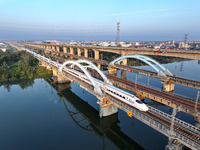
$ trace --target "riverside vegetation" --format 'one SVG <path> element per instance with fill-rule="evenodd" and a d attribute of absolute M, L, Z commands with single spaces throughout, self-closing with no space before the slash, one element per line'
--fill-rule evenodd
<path fill-rule="evenodd" d="M 33 57 L 28 53 L 23 51 L 7 51 L 5 52 L 0 52 L 0 82 L 9 81 L 16 81 L 22 79 L 26 79 L 43 78 L 47 78 L 51 76 L 51 71 L 50 71 L 43 67 L 39 67 L 39 63 L 38 60 Z"/>

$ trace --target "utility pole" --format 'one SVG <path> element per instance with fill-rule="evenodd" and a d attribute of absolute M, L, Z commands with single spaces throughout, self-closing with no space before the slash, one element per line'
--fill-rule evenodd
<path fill-rule="evenodd" d="M 137 74 L 135 77 L 135 89 L 137 89 Z"/>
<path fill-rule="evenodd" d="M 117 30 L 116 43 L 118 47 L 120 36 L 119 34 L 120 30 L 120 22 L 117 22 Z"/>
<path fill-rule="evenodd" d="M 200 91 L 198 91 L 197 94 L 195 105 L 195 113 L 197 113 L 197 107 L 199 99 L 199 95 Z"/>
<path fill-rule="evenodd" d="M 149 88 L 149 80 L 150 74 L 148 72 L 148 78 L 147 85 Z"/>
<path fill-rule="evenodd" d="M 177 110 L 174 106 L 173 111 L 171 116 L 171 118 L 172 116 L 170 129 L 168 137 L 169 138 L 168 145 L 167 144 L 166 148 L 171 150 L 172 148 L 172 144 L 174 137 L 174 127 L 175 115 L 177 114 Z"/>
<path fill-rule="evenodd" d="M 177 65 L 175 65 L 175 71 L 174 76 L 176 76 L 177 69 Z"/>
<path fill-rule="evenodd" d="M 186 33 L 184 37 L 184 41 L 185 49 L 189 48 L 188 47 L 187 42 L 188 37 L 188 33 L 187 34 Z"/>
<path fill-rule="evenodd" d="M 188 38 L 188 34 L 189 33 L 185 34 L 184 39 L 185 45 L 186 43 Z"/>

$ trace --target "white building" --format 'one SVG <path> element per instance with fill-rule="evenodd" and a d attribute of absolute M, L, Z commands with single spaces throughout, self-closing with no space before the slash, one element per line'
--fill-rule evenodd
<path fill-rule="evenodd" d="M 112 47 L 116 46 L 116 42 L 110 42 L 110 46 L 114 46 Z"/>
<path fill-rule="evenodd" d="M 135 45 L 136 46 L 140 46 L 140 42 L 136 42 Z"/>
<path fill-rule="evenodd" d="M 189 48 L 190 47 L 188 43 L 184 42 L 179 42 L 179 48 Z"/>
<path fill-rule="evenodd" d="M 129 42 L 130 43 L 123 42 L 119 42 L 119 44 L 123 47 L 131 47 L 133 45 Z"/>

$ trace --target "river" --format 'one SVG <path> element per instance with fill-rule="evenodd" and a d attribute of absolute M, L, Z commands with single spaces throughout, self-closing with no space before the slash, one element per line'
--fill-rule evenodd
<path fill-rule="evenodd" d="M 93 149 L 97 150 L 104 149 L 110 150 L 121 149 L 140 149 L 159 150 L 164 149 L 168 142 L 168 138 L 137 119 L 128 117 L 126 113 L 120 110 L 117 115 L 101 119 L 99 118 L 98 109 L 97 98 L 81 88 L 76 84 L 71 84 L 71 88 L 60 91 L 62 89 L 62 85 L 53 84 L 50 80 L 40 79 L 35 79 L 26 86 L 26 82 L 19 81 L 20 85 L 18 84 L 9 85 L 5 84 L 0 87 L 0 150 L 62 150 L 81 149 L 88 150 Z M 177 65 L 176 75 L 179 76 L 193 79 L 200 80 L 200 65 L 197 60 L 191 60 L 189 61 L 176 62 L 163 65 L 174 74 L 175 72 L 175 66 Z M 175 84 L 175 88 L 174 93 L 195 99 L 198 90 L 196 89 Z M 172 109 L 168 107 L 152 101 L 148 99 L 144 99 L 146 103 L 163 111 L 170 114 L 172 113 Z M 177 117 L 191 124 L 195 125 L 195 122 L 192 116 L 178 111 Z M 150 78 L 150 86 L 161 90 L 162 86 L 159 79 Z M 143 84 L 147 84 L 147 77 L 142 75 L 137 74 L 137 82 Z M 135 81 L 135 73 L 127 72 L 127 79 Z M 149 66 L 141 66 L 140 68 L 152 70 Z M 120 75 L 120 71 L 118 71 L 118 76 Z"/>

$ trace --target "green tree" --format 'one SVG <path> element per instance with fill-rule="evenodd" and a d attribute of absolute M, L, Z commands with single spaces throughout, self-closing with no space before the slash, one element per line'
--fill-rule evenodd
<path fill-rule="evenodd" d="M 5 61 L 4 61 L 0 68 L 1 72 L 7 72 L 9 69 L 9 67 Z"/>

